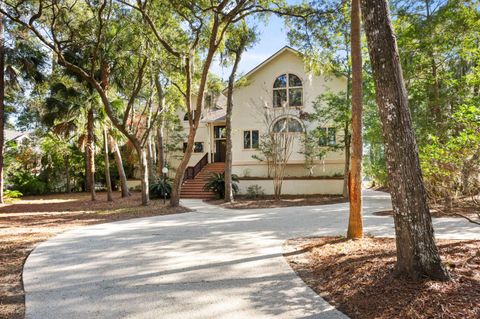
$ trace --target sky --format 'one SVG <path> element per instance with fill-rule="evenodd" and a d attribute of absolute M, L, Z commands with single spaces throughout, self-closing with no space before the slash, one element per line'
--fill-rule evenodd
<path fill-rule="evenodd" d="M 287 31 L 284 25 L 283 19 L 272 15 L 265 23 L 259 22 L 257 26 L 257 32 L 259 33 L 258 40 L 255 45 L 243 54 L 239 66 L 238 75 L 244 74 L 251 70 L 283 47 L 288 44 Z M 210 71 L 219 76 L 224 80 L 228 79 L 229 73 L 231 68 L 223 67 L 217 62 L 213 65 Z"/>

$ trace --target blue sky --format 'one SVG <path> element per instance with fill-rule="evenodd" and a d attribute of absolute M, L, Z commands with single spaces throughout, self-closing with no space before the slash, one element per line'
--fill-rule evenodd
<path fill-rule="evenodd" d="M 239 65 L 239 74 L 245 74 L 280 49 L 286 45 L 288 45 L 287 31 L 284 25 L 283 19 L 272 15 L 265 23 L 259 22 L 257 26 L 257 31 L 259 34 L 257 43 L 242 55 L 242 59 Z M 211 67 L 211 72 L 215 73 L 225 80 L 229 77 L 230 68 L 223 67 L 216 63 Z"/>

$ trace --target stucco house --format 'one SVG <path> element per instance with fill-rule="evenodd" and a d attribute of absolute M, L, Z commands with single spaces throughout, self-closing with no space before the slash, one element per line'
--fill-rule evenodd
<path fill-rule="evenodd" d="M 262 141 L 266 134 L 273 133 L 291 134 L 295 136 L 290 157 L 286 168 L 282 194 L 341 194 L 343 184 L 344 156 L 341 151 L 330 151 L 321 159 L 316 160 L 312 168 L 306 168 L 301 133 L 318 127 L 302 119 L 302 115 L 314 112 L 313 103 L 317 97 L 326 91 L 337 92 L 346 90 L 347 83 L 346 79 L 329 75 L 318 76 L 306 70 L 304 62 L 299 52 L 289 47 L 284 47 L 243 76 L 242 84 L 235 87 L 233 95 L 232 132 L 232 142 L 233 172 L 240 177 L 240 190 L 243 194 L 250 185 L 260 185 L 267 194 L 273 194 L 273 184 L 266 161 L 261 160 L 264 156 L 260 150 Z M 225 97 L 221 96 L 211 107 L 205 108 L 195 140 L 194 152 L 190 160 L 182 192 L 182 197 L 209 197 L 202 193 L 203 180 L 212 171 L 223 171 L 226 147 L 225 132 Z M 341 133 L 327 126 L 323 128 L 328 136 L 327 142 L 331 144 L 341 140 Z M 184 127 L 188 132 L 188 113 L 179 113 Z"/>

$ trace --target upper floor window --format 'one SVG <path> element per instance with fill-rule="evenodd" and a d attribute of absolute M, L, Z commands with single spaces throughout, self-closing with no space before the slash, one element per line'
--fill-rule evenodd
<path fill-rule="evenodd" d="M 273 126 L 272 131 L 275 133 L 294 133 L 303 132 L 303 127 L 299 120 L 295 119 L 297 118 L 285 117 L 287 118 L 282 118 L 276 121 Z"/>
<path fill-rule="evenodd" d="M 293 74 L 287 73 L 279 76 L 275 81 L 273 87 L 273 107 L 299 107 L 303 106 L 303 91 L 302 82 L 300 78 Z"/>
<path fill-rule="evenodd" d="M 190 112 L 186 112 L 188 113 L 185 113 L 183 120 L 185 121 L 189 121 L 189 118 L 191 113 Z M 192 121 L 195 115 L 195 110 L 193 110 L 192 113 L 193 114 Z"/>

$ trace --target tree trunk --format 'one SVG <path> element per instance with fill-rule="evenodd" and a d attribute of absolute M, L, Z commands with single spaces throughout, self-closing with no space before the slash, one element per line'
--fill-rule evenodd
<path fill-rule="evenodd" d="M 161 115 L 158 125 L 157 132 L 158 153 L 158 169 L 159 173 L 161 173 L 164 166 L 165 168 L 166 164 L 165 156 L 164 137 L 164 122 Z"/>
<path fill-rule="evenodd" d="M 173 183 L 172 187 L 172 191 L 170 199 L 170 205 L 174 207 L 178 206 L 180 201 L 180 194 L 184 176 L 186 167 L 187 167 L 190 158 L 193 151 L 193 146 L 194 140 L 196 133 L 197 127 L 198 126 L 194 125 L 190 127 L 189 134 L 187 140 L 187 147 L 185 151 L 184 156 L 181 161 L 177 169 L 175 177 Z"/>
<path fill-rule="evenodd" d="M 5 110 L 4 104 L 5 100 L 5 47 L 4 24 L 4 18 L 2 14 L 0 14 L 0 203 L 4 204 L 4 141 L 4 132 Z"/>
<path fill-rule="evenodd" d="M 147 152 L 144 147 L 136 146 L 137 153 L 139 157 L 140 169 L 141 173 L 142 199 L 142 205 L 144 206 L 148 206 L 150 201 L 149 194 L 149 180 L 148 167 Z"/>
<path fill-rule="evenodd" d="M 235 57 L 234 63 L 232 68 L 228 83 L 227 103 L 226 118 L 226 147 L 225 170 L 224 178 L 225 182 L 225 202 L 234 202 L 234 197 L 232 183 L 232 127 L 231 120 L 233 108 L 233 92 L 235 81 L 236 74 L 239 63 L 240 62 L 242 53 L 244 49 L 244 45 L 240 45 L 234 53 Z"/>
<path fill-rule="evenodd" d="M 131 195 L 128 188 L 126 175 L 124 170 L 122 158 L 120 150 L 117 142 L 114 139 L 114 155 L 118 173 L 120 181 L 122 197 L 127 197 Z"/>
<path fill-rule="evenodd" d="M 350 153 L 351 143 L 351 136 L 350 136 L 348 127 L 348 125 L 344 131 L 346 137 L 345 138 L 345 143 L 344 148 L 345 146 L 345 161 L 344 170 L 343 191 L 343 195 L 345 198 L 349 198 L 348 181 L 349 181 L 350 161 L 351 151 Z"/>
<path fill-rule="evenodd" d="M 408 106 L 407 94 L 401 68 L 397 45 L 390 18 L 387 0 L 362 0 L 362 10 L 376 92 L 376 98 L 381 120 L 389 178 L 389 187 L 391 192 L 396 236 L 397 260 L 395 271 L 397 275 L 401 275 L 416 280 L 426 277 L 439 280 L 449 280 L 449 274 L 442 265 L 434 237 L 434 233 L 419 161 L 418 151 Z"/>
<path fill-rule="evenodd" d="M 157 92 L 157 98 L 159 103 L 158 108 L 160 110 L 159 114 L 157 130 L 157 141 L 158 147 L 157 158 L 158 160 L 157 167 L 159 175 L 163 174 L 162 171 L 164 167 L 166 167 L 165 151 L 164 130 L 164 123 L 165 111 L 164 107 L 165 103 L 165 99 L 163 87 L 157 75 L 155 78 L 155 85 Z"/>
<path fill-rule="evenodd" d="M 94 201 L 96 200 L 95 185 L 95 176 L 94 178 L 95 170 L 94 147 L 94 110 L 92 106 L 88 111 L 87 118 L 87 159 L 88 157 L 87 166 L 87 172 L 89 185 L 89 189 L 91 196 L 91 200 Z"/>
<path fill-rule="evenodd" d="M 107 130 L 104 126 L 104 156 L 105 174 L 107 193 L 107 201 L 113 201 L 112 190 L 112 188 L 110 174 L 109 152 L 108 143 L 108 135 Z"/>
<path fill-rule="evenodd" d="M 347 235 L 348 238 L 355 239 L 363 237 L 362 208 L 362 155 L 363 150 L 362 133 L 362 68 L 361 45 L 361 30 L 360 7 L 360 0 L 352 0 L 351 19 L 351 47 L 352 69 L 352 137 L 351 141 L 352 145 L 351 158 L 350 162 L 351 166 L 349 176 L 349 205 L 350 209 L 349 220 Z"/>
<path fill-rule="evenodd" d="M 154 161 L 154 155 L 153 146 L 151 141 L 151 137 L 149 135 L 147 142 L 147 158 L 149 174 L 149 178 L 153 180 L 154 179 L 156 175 Z"/>
<path fill-rule="evenodd" d="M 69 156 L 67 153 L 64 157 L 65 166 L 66 182 L 66 193 L 70 193 L 71 191 L 70 173 L 70 169 L 69 164 L 70 166 L 69 160 Z"/>

